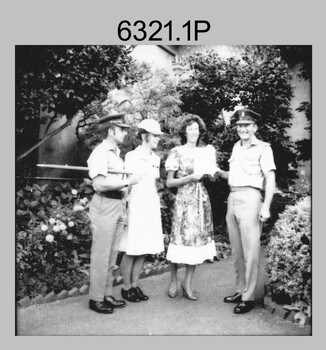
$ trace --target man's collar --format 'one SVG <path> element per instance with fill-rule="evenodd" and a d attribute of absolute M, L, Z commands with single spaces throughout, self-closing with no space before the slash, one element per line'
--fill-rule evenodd
<path fill-rule="evenodd" d="M 260 142 L 254 135 L 251 141 L 251 145 L 258 145 Z"/>
<path fill-rule="evenodd" d="M 119 148 L 115 145 L 114 145 L 108 140 L 106 139 L 102 141 L 102 143 L 107 150 L 110 151 L 112 150 L 115 151 L 118 155 L 120 152 Z"/>
<path fill-rule="evenodd" d="M 250 147 L 254 145 L 257 145 L 261 142 L 254 136 L 253 136 L 250 143 L 249 147 Z M 241 141 L 242 140 L 238 140 L 238 142 L 236 144 L 240 147 L 242 146 Z"/>

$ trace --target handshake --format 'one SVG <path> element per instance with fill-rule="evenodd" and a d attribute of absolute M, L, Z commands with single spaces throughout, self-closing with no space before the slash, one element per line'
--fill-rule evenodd
<path fill-rule="evenodd" d="M 217 167 L 214 170 L 210 171 L 199 172 L 195 172 L 192 176 L 193 177 L 192 180 L 198 180 L 196 181 L 203 179 L 204 177 L 208 177 L 211 181 L 216 181 L 214 180 L 221 178 L 224 174 L 228 173 Z"/>
<path fill-rule="evenodd" d="M 215 178 L 219 178 L 223 176 L 224 173 L 227 173 L 218 167 L 217 168 L 214 174 L 214 176 Z"/>

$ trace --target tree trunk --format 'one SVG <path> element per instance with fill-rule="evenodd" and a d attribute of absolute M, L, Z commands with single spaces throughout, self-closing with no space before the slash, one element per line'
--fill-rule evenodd
<path fill-rule="evenodd" d="M 65 123 L 58 128 L 47 135 L 45 135 L 43 139 L 42 139 L 29 149 L 25 152 L 17 157 L 16 160 L 18 162 L 24 158 L 41 145 L 47 140 L 53 136 L 57 134 L 61 131 L 67 127 L 71 124 L 72 118 L 69 118 Z"/>

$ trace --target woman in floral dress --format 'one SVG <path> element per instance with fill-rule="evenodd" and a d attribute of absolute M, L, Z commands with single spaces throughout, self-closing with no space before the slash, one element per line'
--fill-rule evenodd
<path fill-rule="evenodd" d="M 177 187 L 178 191 L 176 197 L 170 242 L 167 253 L 167 258 L 171 263 L 171 277 L 168 294 L 172 298 L 176 297 L 178 285 L 177 272 L 178 264 L 182 263 L 186 265 L 186 271 L 184 280 L 181 284 L 182 291 L 184 296 L 191 300 L 197 300 L 192 290 L 192 281 L 196 266 L 208 259 L 213 259 L 216 254 L 215 244 L 213 238 L 213 226 L 211 206 L 208 194 L 206 188 L 201 180 L 205 175 L 214 182 L 214 174 L 217 169 L 215 154 L 215 150 L 212 146 L 198 147 L 200 137 L 206 129 L 204 123 L 201 118 L 195 115 L 188 115 L 182 124 L 179 132 L 182 145 L 172 149 L 165 164 L 166 169 L 168 172 L 167 183 L 167 187 Z"/>

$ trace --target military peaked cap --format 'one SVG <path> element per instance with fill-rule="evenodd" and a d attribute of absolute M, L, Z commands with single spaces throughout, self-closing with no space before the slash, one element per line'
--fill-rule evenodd
<path fill-rule="evenodd" d="M 111 124 L 124 128 L 130 128 L 130 125 L 126 123 L 125 118 L 125 113 L 120 113 L 116 114 L 112 114 L 99 119 L 98 124 L 99 124 L 104 127 L 109 125 Z"/>
<path fill-rule="evenodd" d="M 232 119 L 236 121 L 235 125 L 236 124 L 240 124 L 255 123 L 261 118 L 261 115 L 249 109 L 239 109 L 232 115 Z"/>

